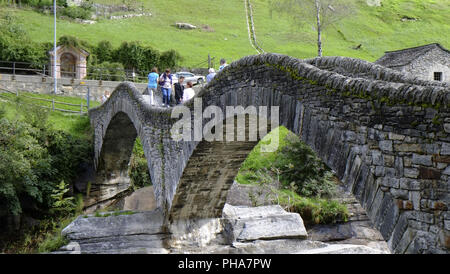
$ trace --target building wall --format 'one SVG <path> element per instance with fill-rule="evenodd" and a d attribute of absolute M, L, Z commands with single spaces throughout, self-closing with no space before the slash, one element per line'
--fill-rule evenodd
<path fill-rule="evenodd" d="M 442 72 L 442 81 L 446 82 L 450 82 L 450 53 L 445 52 L 438 48 L 436 48 L 425 54 L 412 62 L 408 65 L 399 69 L 400 71 L 410 73 L 422 80 L 434 80 L 434 72 Z"/>

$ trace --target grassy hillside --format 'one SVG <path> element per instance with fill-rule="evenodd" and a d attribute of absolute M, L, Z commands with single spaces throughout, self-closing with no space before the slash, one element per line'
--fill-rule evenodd
<path fill-rule="evenodd" d="M 446 0 L 384 0 L 382 7 L 371 7 L 367 5 L 365 0 L 354 0 L 357 8 L 352 16 L 338 22 L 334 26 L 330 26 L 324 31 L 323 38 L 324 56 L 334 56 L 338 55 L 358 58 L 373 61 L 382 56 L 385 51 L 417 46 L 429 43 L 439 42 L 445 47 L 450 48 L 450 22 L 449 18 L 450 10 L 450 2 Z M 316 56 L 317 49 L 316 44 L 317 35 L 311 25 L 300 28 L 294 25 L 292 21 L 274 12 L 271 19 L 267 0 L 253 0 L 254 18 L 257 37 L 262 48 L 269 52 L 277 52 L 303 58 Z M 401 21 L 404 16 L 419 19 L 415 21 Z M 363 45 L 360 50 L 353 50 L 359 44 Z"/>
<path fill-rule="evenodd" d="M 100 20 L 97 24 L 85 25 L 66 20 L 58 20 L 57 36 L 72 35 L 93 43 L 103 40 L 110 40 L 116 47 L 123 41 L 139 40 L 162 51 L 172 49 L 179 51 L 184 58 L 183 65 L 194 66 L 206 60 L 208 53 L 219 58 L 223 57 L 233 60 L 256 52 L 249 44 L 243 0 L 180 0 L 174 1 L 152 0 L 142 0 L 143 5 L 154 14 L 150 17 L 143 17 L 120 20 Z M 339 22 L 325 30 L 323 37 L 324 55 L 342 55 L 373 61 L 382 56 L 384 51 L 405 48 L 433 42 L 438 42 L 450 49 L 450 24 L 448 18 L 450 11 L 450 4 L 448 0 L 383 0 L 383 7 L 368 7 L 364 0 L 355 0 L 357 10 L 355 15 Z M 265 51 L 281 53 L 301 58 L 313 57 L 316 53 L 316 35 L 310 24 L 302 27 L 293 26 L 292 21 L 285 16 L 275 13 L 270 16 L 269 0 L 252 0 L 256 33 L 259 43 Z M 36 41 L 53 41 L 53 17 L 30 10 L 18 10 L 1 6 L 1 13 L 11 12 L 16 15 Z M 180 30 L 174 27 L 174 22 L 187 22 L 201 27 L 195 30 Z M 419 19 L 415 21 L 401 21 L 404 16 Z M 97 0 L 93 2 L 113 3 L 115 1 Z M 210 31 L 201 28 L 206 25 L 214 30 Z M 357 50 L 351 49 L 362 43 L 361 49 Z"/>

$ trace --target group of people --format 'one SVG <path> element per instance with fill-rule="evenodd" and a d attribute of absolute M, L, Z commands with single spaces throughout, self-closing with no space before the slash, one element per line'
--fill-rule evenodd
<path fill-rule="evenodd" d="M 172 89 L 175 91 L 174 98 L 175 96 L 175 102 L 177 105 L 188 101 L 195 96 L 195 92 L 193 89 L 193 83 L 189 81 L 184 85 L 185 76 L 180 76 L 177 83 L 173 83 L 173 76 L 171 73 L 170 69 L 166 69 L 165 72 L 160 75 L 158 74 L 158 70 L 155 66 L 148 75 L 148 88 L 150 95 L 150 104 L 153 105 L 155 104 L 154 99 L 154 95 L 159 85 L 161 89 L 162 95 L 162 107 L 169 107 L 171 102 Z M 210 68 L 209 73 L 206 78 L 208 84 L 215 77 L 216 73 L 214 68 Z M 220 71 L 227 66 L 226 59 L 221 59 L 220 64 L 219 71 Z"/>
<path fill-rule="evenodd" d="M 159 84 L 162 94 L 162 107 L 170 107 L 171 98 L 172 90 L 176 91 L 174 95 L 175 99 L 175 102 L 177 105 L 188 101 L 195 96 L 195 92 L 193 88 L 193 83 L 190 81 L 187 82 L 185 88 L 184 84 L 185 76 L 180 76 L 177 83 L 173 83 L 173 77 L 171 73 L 170 69 L 166 69 L 165 72 L 160 75 L 158 74 L 158 70 L 155 66 L 148 75 L 148 90 L 150 97 L 150 104 L 155 106 L 154 94 L 157 90 Z M 216 75 L 215 69 L 210 67 L 208 75 L 207 74 L 206 78 L 207 83 L 211 82 Z M 221 59 L 220 62 L 219 72 L 223 69 L 228 65 L 225 59 Z M 110 95 L 108 91 L 105 91 L 104 95 L 101 98 L 101 102 L 104 103 L 106 102 Z"/>
<path fill-rule="evenodd" d="M 175 90 L 175 103 L 180 104 L 189 100 L 195 95 L 195 91 L 192 89 L 193 85 L 191 81 L 188 81 L 185 88 L 183 84 L 185 77 L 181 75 L 177 83 L 173 83 L 173 77 L 171 73 L 170 69 L 166 69 L 165 72 L 158 76 L 158 71 L 156 67 L 154 67 L 151 72 L 148 76 L 148 88 L 150 95 L 150 104 L 154 106 L 154 93 L 156 92 L 158 85 L 162 88 L 161 89 L 163 99 L 162 106 L 165 107 L 169 107 L 170 105 L 172 90 Z"/>
<path fill-rule="evenodd" d="M 211 82 L 212 80 L 216 75 L 215 69 L 214 68 L 210 68 L 206 77 L 206 79 L 207 83 Z M 220 61 L 220 65 L 219 70 L 220 71 L 228 65 L 225 59 L 221 59 Z"/>

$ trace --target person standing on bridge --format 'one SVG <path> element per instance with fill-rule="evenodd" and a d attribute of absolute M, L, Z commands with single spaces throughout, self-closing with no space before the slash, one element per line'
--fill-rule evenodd
<path fill-rule="evenodd" d="M 156 92 L 157 88 L 157 84 L 159 76 L 158 74 L 158 70 L 155 66 L 148 75 L 148 89 L 150 97 L 150 104 L 153 105 L 154 105 L 154 93 Z"/>
<path fill-rule="evenodd" d="M 214 68 L 210 68 L 209 70 L 209 74 L 206 77 L 206 79 L 207 83 L 211 82 L 214 77 L 215 77 L 216 73 Z"/>
<path fill-rule="evenodd" d="M 195 96 L 195 92 L 193 88 L 192 89 L 193 85 L 191 81 L 188 81 L 186 85 L 186 89 L 184 90 L 183 97 L 182 99 L 183 103 L 188 101 L 194 97 Z"/>
<path fill-rule="evenodd" d="M 228 67 L 228 65 L 225 59 L 222 58 L 220 61 L 220 64 L 219 71 L 223 70 L 227 65 Z"/>
<path fill-rule="evenodd" d="M 172 81 L 172 76 L 170 72 L 170 69 L 166 69 L 164 73 L 160 76 L 159 80 L 159 84 L 160 84 L 163 97 L 163 107 L 165 106 L 169 107 L 170 106 L 171 94 L 173 82 Z"/>
<path fill-rule="evenodd" d="M 109 92 L 107 91 L 106 90 L 101 98 L 101 102 L 102 104 L 106 102 L 110 96 Z"/>
<path fill-rule="evenodd" d="M 185 78 L 184 76 L 180 76 L 177 83 L 174 84 L 175 94 L 175 100 L 177 105 L 182 103 L 183 94 L 184 90 L 184 87 L 183 82 Z"/>

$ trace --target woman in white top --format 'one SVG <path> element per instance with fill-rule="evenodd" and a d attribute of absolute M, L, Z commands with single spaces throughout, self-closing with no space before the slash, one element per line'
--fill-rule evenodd
<path fill-rule="evenodd" d="M 184 89 L 182 101 L 184 102 L 182 103 L 186 102 L 195 96 L 195 92 L 192 87 L 193 87 L 193 85 L 191 81 L 188 81 L 186 85 L 186 88 Z"/>

